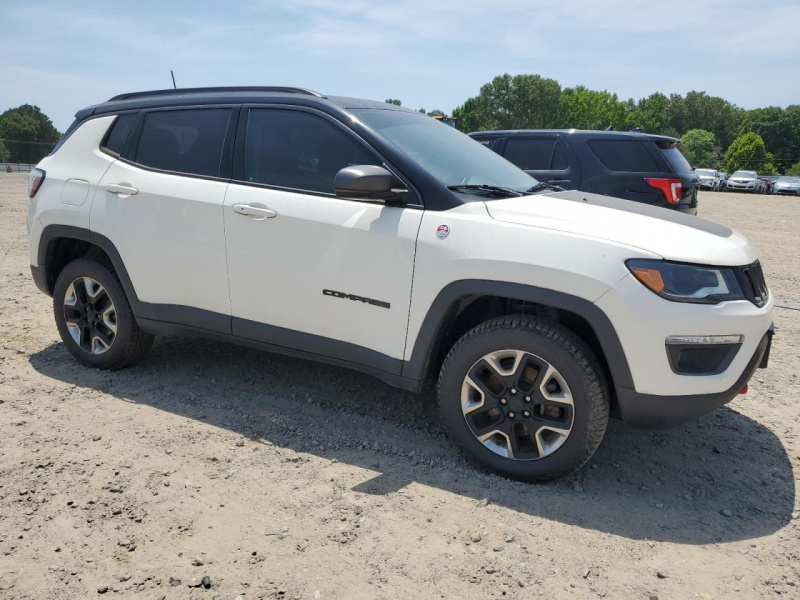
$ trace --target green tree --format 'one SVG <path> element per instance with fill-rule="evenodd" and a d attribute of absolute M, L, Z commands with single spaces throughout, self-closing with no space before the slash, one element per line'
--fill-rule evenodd
<path fill-rule="evenodd" d="M 478 99 L 474 97 L 469 99 L 461 106 L 457 107 L 453 110 L 452 115 L 456 120 L 456 129 L 465 133 L 481 130 L 481 120 L 478 111 Z"/>
<path fill-rule="evenodd" d="M 786 169 L 785 172 L 786 175 L 796 176 L 800 176 L 800 162 L 797 162 Z"/>
<path fill-rule="evenodd" d="M 618 99 L 617 95 L 604 91 L 591 90 L 583 86 L 564 89 L 561 95 L 562 111 L 562 122 L 567 128 L 584 129 L 604 129 L 611 125 L 616 129 L 621 129 L 625 127 L 626 115 L 626 104 Z"/>
<path fill-rule="evenodd" d="M 660 134 L 663 134 L 666 121 L 666 109 L 669 102 L 668 98 L 664 94 L 658 93 L 654 93 L 647 97 L 639 100 L 634 107 L 629 107 L 628 113 L 626 119 L 626 129 L 641 128 L 644 132 Z"/>
<path fill-rule="evenodd" d="M 715 149 L 716 147 L 716 140 L 714 134 L 708 131 L 701 129 L 692 129 L 681 136 L 681 143 L 679 147 L 689 163 L 694 167 L 709 168 L 717 168 L 719 161 L 719 156 Z"/>
<path fill-rule="evenodd" d="M 460 121 L 459 128 L 464 131 L 495 129 L 539 129 L 557 127 L 561 124 L 561 87 L 555 80 L 543 78 L 538 75 L 520 75 L 512 76 L 505 74 L 494 78 L 490 83 L 482 86 L 479 94 L 467 109 L 467 104 L 453 111 Z"/>
<path fill-rule="evenodd" d="M 36 163 L 51 150 L 61 136 L 49 118 L 37 107 L 26 104 L 14 109 L 7 110 L 0 117 L 0 139 L 5 140 L 5 146 L 10 152 L 10 162 Z"/>
<path fill-rule="evenodd" d="M 678 94 L 671 94 L 665 109 L 666 122 L 661 125 L 665 127 L 671 127 L 680 132 L 686 132 L 692 129 L 704 129 L 713 133 L 723 147 L 729 145 L 738 133 L 743 111 L 729 102 L 719 97 L 708 96 L 705 92 L 690 91 L 684 98 Z"/>
<path fill-rule="evenodd" d="M 427 113 L 430 116 L 447 116 L 446 113 L 441 110 L 437 109 L 435 109 Z"/>
<path fill-rule="evenodd" d="M 757 171 L 761 175 L 769 175 L 777 172 L 773 162 L 773 155 L 767 151 L 763 139 L 756 133 L 748 132 L 735 139 L 728 148 L 725 159 L 726 170 L 729 174 L 741 169 Z"/>
<path fill-rule="evenodd" d="M 741 124 L 741 133 L 752 132 L 756 133 L 762 137 L 768 151 L 774 153 L 776 165 L 785 167 L 800 159 L 800 106 L 794 105 L 784 109 L 777 107 L 770 107 L 751 110 L 745 112 Z"/>
<path fill-rule="evenodd" d="M 10 162 L 10 152 L 1 139 L 0 141 L 0 162 Z"/>
<path fill-rule="evenodd" d="M 399 106 L 401 106 L 402 105 L 401 100 L 397 99 L 387 99 L 386 98 L 385 103 L 394 105 Z"/>

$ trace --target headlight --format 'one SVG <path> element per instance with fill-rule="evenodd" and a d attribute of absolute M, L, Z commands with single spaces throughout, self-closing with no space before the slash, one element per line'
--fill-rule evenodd
<path fill-rule="evenodd" d="M 724 301 L 746 299 L 732 268 L 712 267 L 674 263 L 659 260 L 633 259 L 625 263 L 633 275 L 651 291 L 668 300 L 679 302 L 714 304 Z"/>

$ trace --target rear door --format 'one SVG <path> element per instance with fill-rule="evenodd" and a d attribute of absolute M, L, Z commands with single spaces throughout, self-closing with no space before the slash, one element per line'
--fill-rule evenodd
<path fill-rule="evenodd" d="M 540 134 L 538 135 L 515 136 L 507 138 L 501 150 L 501 154 L 508 160 L 540 181 L 563 187 L 567 189 L 577 189 L 580 185 L 580 169 L 576 160 L 570 160 L 569 149 L 559 137 L 553 134 Z"/>
<path fill-rule="evenodd" d="M 144 303 L 142 317 L 194 325 L 217 331 L 230 332 L 230 306 L 226 265 L 223 205 L 229 178 L 233 135 L 238 109 L 231 107 L 203 107 L 144 111 L 121 157 L 113 163 L 104 176 L 91 210 L 91 230 L 111 239 L 120 254 L 139 300 Z"/>

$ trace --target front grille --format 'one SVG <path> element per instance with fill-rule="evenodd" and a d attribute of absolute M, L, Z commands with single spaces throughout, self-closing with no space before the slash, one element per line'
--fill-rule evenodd
<path fill-rule="evenodd" d="M 737 269 L 737 275 L 746 298 L 758 307 L 762 307 L 768 302 L 768 291 L 760 262 L 756 261 L 751 265 Z"/>

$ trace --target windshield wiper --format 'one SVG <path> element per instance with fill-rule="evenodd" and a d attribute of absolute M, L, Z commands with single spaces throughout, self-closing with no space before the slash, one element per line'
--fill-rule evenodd
<path fill-rule="evenodd" d="M 526 191 L 526 193 L 535 193 L 543 191 L 567 191 L 563 187 L 543 182 L 540 182 L 535 185 Z"/>
<path fill-rule="evenodd" d="M 488 185 L 484 184 L 478 185 L 472 184 L 448 185 L 448 189 L 458 192 L 469 193 L 479 192 L 489 196 L 512 197 L 524 196 L 524 193 L 513 189 L 500 186 Z"/>

